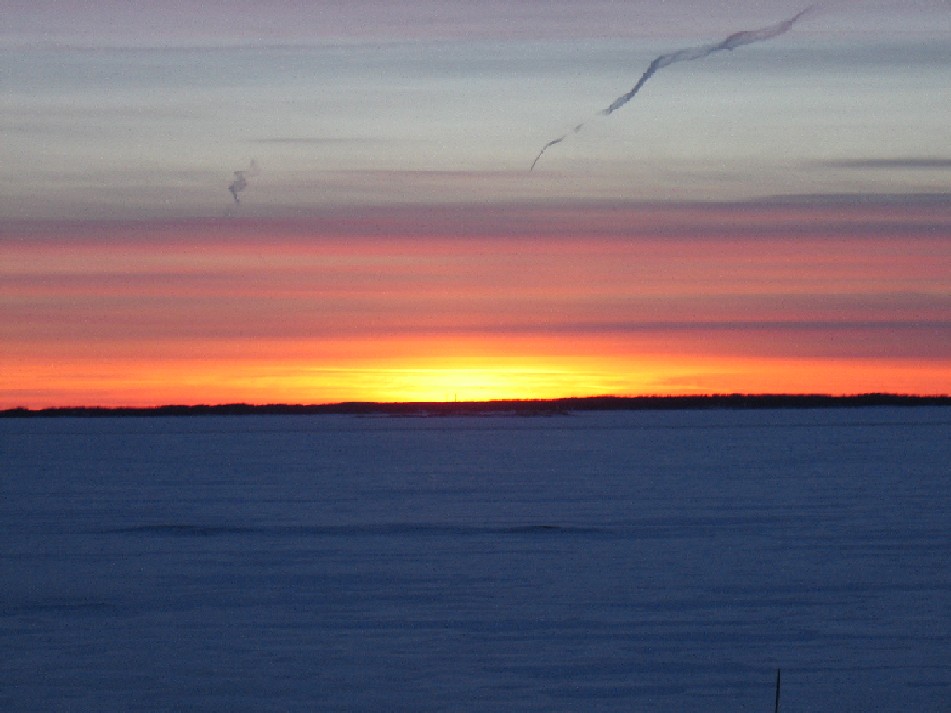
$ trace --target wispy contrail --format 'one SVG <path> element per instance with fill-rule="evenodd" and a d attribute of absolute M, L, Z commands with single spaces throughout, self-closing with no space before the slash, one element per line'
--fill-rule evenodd
<path fill-rule="evenodd" d="M 255 160 L 251 159 L 249 168 L 245 170 L 234 171 L 234 180 L 229 184 L 228 189 L 232 194 L 235 203 L 240 203 L 238 194 L 248 186 L 247 179 L 259 174 L 260 170 Z"/>
<path fill-rule="evenodd" d="M 673 63 L 702 59 L 715 52 L 734 49 L 747 44 L 767 40 L 785 33 L 805 14 L 814 8 L 810 6 L 788 19 L 773 25 L 761 29 L 736 32 L 719 42 L 681 50 L 661 55 L 654 59 L 632 89 L 615 100 L 598 115 L 608 116 L 629 102 L 658 70 Z M 573 133 L 577 133 L 584 127 L 585 123 L 579 123 L 569 132 L 545 144 L 539 152 L 532 164 L 530 170 L 534 169 L 535 165 L 548 148 L 562 142 Z"/>

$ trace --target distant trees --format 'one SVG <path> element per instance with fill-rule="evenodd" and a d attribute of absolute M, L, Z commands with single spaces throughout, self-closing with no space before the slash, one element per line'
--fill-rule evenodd
<path fill-rule="evenodd" d="M 329 414 L 346 415 L 441 416 L 489 415 L 554 415 L 583 411 L 738 409 L 817 409 L 886 406 L 951 406 L 951 395 L 925 396 L 879 393 L 837 396 L 825 394 L 733 394 L 575 397 L 547 400 L 501 400 L 478 402 L 415 402 L 397 403 L 351 402 L 332 404 L 273 404 L 259 405 L 240 403 L 213 405 L 167 405 L 146 408 L 124 407 L 111 408 L 78 406 L 31 410 L 22 406 L 0 411 L 0 418 L 71 417 L 239 416 L 244 415 L 312 415 Z"/>

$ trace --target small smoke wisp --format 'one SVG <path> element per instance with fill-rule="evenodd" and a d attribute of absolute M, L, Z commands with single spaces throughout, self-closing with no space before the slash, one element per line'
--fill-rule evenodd
<path fill-rule="evenodd" d="M 255 160 L 251 159 L 249 169 L 234 171 L 234 180 L 229 184 L 228 189 L 232 195 L 235 203 L 240 203 L 239 194 L 247 188 L 249 178 L 256 176 L 261 172 Z"/>
<path fill-rule="evenodd" d="M 630 91 L 617 98 L 606 108 L 598 113 L 602 116 L 610 115 L 633 99 L 643 86 L 659 69 L 678 62 L 697 60 L 719 51 L 730 51 L 744 45 L 767 40 L 786 33 L 801 17 L 812 10 L 814 6 L 810 6 L 788 19 L 770 26 L 756 30 L 740 31 L 730 35 L 722 41 L 692 48 L 688 48 L 661 55 L 654 59 Z M 529 170 L 533 170 L 541 156 L 551 147 L 562 142 L 572 134 L 577 133 L 584 127 L 585 123 L 580 123 L 567 133 L 545 144 L 537 155 Z"/>

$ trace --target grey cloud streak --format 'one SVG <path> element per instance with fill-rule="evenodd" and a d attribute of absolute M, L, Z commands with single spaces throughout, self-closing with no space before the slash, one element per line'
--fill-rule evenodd
<path fill-rule="evenodd" d="M 261 144 L 314 145 L 336 145 L 355 144 L 364 145 L 370 143 L 384 143 L 388 139 L 368 137 L 323 137 L 290 136 L 286 137 L 273 137 L 252 139 L 253 143 Z"/>
<path fill-rule="evenodd" d="M 864 169 L 933 169 L 938 170 L 951 168 L 951 159 L 945 158 L 927 158 L 905 157 L 907 158 L 865 159 L 847 159 L 830 161 L 825 164 L 835 168 Z"/>
<path fill-rule="evenodd" d="M 722 41 L 692 48 L 687 48 L 658 56 L 650 64 L 631 90 L 614 100 L 608 107 L 601 111 L 598 115 L 607 116 L 631 101 L 649 79 L 660 69 L 674 63 L 701 59 L 719 51 L 730 51 L 741 46 L 770 39 L 785 33 L 804 15 L 812 10 L 815 6 L 810 6 L 788 19 L 762 29 L 741 31 L 731 34 Z M 571 131 L 545 144 L 537 155 L 531 166 L 530 171 L 534 168 L 540 158 L 549 148 L 562 142 L 572 134 L 577 133 L 584 127 L 586 123 L 579 123 Z"/>

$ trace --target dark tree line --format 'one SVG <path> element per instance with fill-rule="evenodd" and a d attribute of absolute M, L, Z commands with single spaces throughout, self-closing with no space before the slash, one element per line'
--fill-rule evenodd
<path fill-rule="evenodd" d="M 838 396 L 822 394 L 787 395 L 783 394 L 723 394 L 676 396 L 643 396 L 629 397 L 609 396 L 566 398 L 547 400 L 503 400 L 472 402 L 418 402 L 396 403 L 354 402 L 309 405 L 299 404 L 275 404 L 167 405 L 145 408 L 121 407 L 111 408 L 78 406 L 40 409 L 17 408 L 0 411 L 0 418 L 57 417 L 138 417 L 274 415 L 316 415 L 325 414 L 348 415 L 438 416 L 507 414 L 520 415 L 552 415 L 584 411 L 739 409 L 818 409 L 884 406 L 912 406 L 951 405 L 951 395 L 922 396 L 879 393 Z"/>

